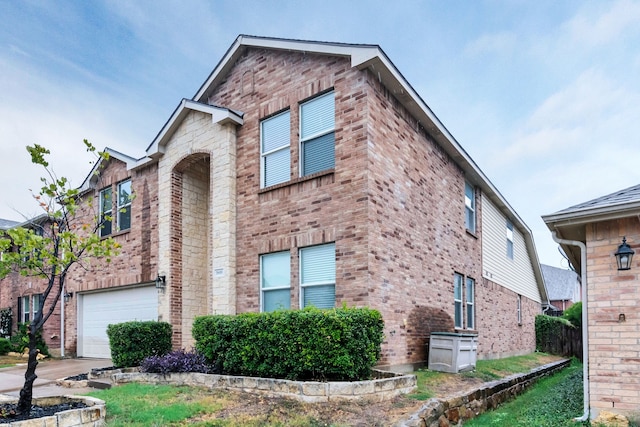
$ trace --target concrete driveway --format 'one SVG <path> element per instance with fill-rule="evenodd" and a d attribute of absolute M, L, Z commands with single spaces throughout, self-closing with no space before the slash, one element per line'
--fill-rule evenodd
<path fill-rule="evenodd" d="M 56 385 L 56 380 L 89 372 L 94 368 L 111 367 L 113 362 L 109 359 L 97 359 L 81 358 L 79 359 L 53 359 L 40 361 L 36 369 L 36 374 L 38 377 L 34 383 L 33 391 L 34 397 L 41 397 L 59 395 L 80 394 L 96 390 L 92 388 L 68 388 Z M 0 395 L 11 396 L 19 396 L 19 392 L 24 383 L 24 374 L 26 370 L 26 362 L 17 366 L 0 369 Z"/>

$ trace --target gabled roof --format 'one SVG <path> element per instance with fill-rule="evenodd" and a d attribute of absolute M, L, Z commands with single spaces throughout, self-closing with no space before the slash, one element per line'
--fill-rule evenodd
<path fill-rule="evenodd" d="M 197 111 L 210 114 L 214 123 L 223 124 L 229 122 L 235 123 L 241 125 L 243 124 L 243 113 L 231 110 L 226 108 L 185 99 L 182 100 L 171 116 L 146 150 L 148 158 L 156 159 L 164 153 L 166 145 L 169 139 L 180 125 L 186 116 L 192 111 Z"/>
<path fill-rule="evenodd" d="M 572 270 L 564 269 L 542 264 L 541 267 L 547 289 L 549 300 L 572 300 L 576 283 L 579 281 L 577 273 Z"/>
<path fill-rule="evenodd" d="M 90 172 L 86 177 L 83 182 L 78 189 L 82 193 L 91 189 L 96 184 L 98 176 L 96 173 L 99 169 L 105 160 L 105 159 L 101 157 L 94 164 Z M 121 161 L 127 165 L 127 170 L 131 169 L 137 164 L 139 160 L 107 147 L 103 151 L 109 154 L 109 159 L 114 158 Z"/>
<path fill-rule="evenodd" d="M 531 230 L 477 165 L 390 60 L 378 45 L 354 44 L 309 41 L 239 35 L 192 99 L 197 103 L 207 104 L 210 96 L 218 85 L 222 82 L 240 57 L 250 48 L 281 50 L 344 57 L 350 59 L 352 67 L 362 70 L 368 69 L 403 105 L 418 121 L 421 125 L 454 160 L 464 170 L 467 181 L 481 188 L 484 193 L 514 224 L 524 236 L 528 252 L 532 258 L 532 265 L 543 303 L 547 296 Z"/>
<path fill-rule="evenodd" d="M 585 224 L 636 216 L 640 215 L 640 184 L 589 201 L 578 204 L 549 215 L 541 216 L 549 229 L 563 239 L 585 242 L 586 238 Z M 580 256 L 579 249 L 574 246 L 562 245 L 564 250 L 575 269 L 580 269 Z"/>

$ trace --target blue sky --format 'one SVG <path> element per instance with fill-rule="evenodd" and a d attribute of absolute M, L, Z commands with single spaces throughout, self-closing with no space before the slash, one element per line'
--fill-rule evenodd
<path fill-rule="evenodd" d="M 30 164 L 24 145 L 38 143 L 51 149 L 51 166 L 79 186 L 91 167 L 81 142 L 86 137 L 99 148 L 108 147 L 139 158 L 182 98 L 191 98 L 239 34 L 380 45 L 392 61 L 533 231 L 540 262 L 560 267 L 566 266 L 540 216 L 640 183 L 640 1 L 524 1 L 461 0 L 437 1 L 171 1 L 0 1 L 0 181 L 4 184 L 0 204 L 0 218 L 19 220 L 40 213 L 28 190 L 38 188 L 40 170 Z"/>

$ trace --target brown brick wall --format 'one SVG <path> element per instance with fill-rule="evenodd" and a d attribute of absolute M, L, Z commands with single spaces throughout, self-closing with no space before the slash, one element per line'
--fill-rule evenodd
<path fill-rule="evenodd" d="M 591 405 L 596 414 L 601 410 L 628 413 L 640 409 L 640 312 L 638 308 L 640 300 L 640 228 L 637 217 L 593 224 L 586 227 L 587 252 L 589 352 L 589 373 Z M 631 270 L 618 272 L 614 254 L 621 243 L 623 236 L 627 237 L 627 242 L 636 252 Z"/>
<path fill-rule="evenodd" d="M 65 329 L 66 352 L 69 357 L 77 353 L 77 293 L 154 281 L 157 274 L 157 259 L 158 237 L 156 229 L 158 200 L 157 177 L 157 166 L 152 165 L 133 171 L 127 171 L 125 163 L 111 157 L 102 171 L 96 188 L 85 196 L 80 213 L 76 220 L 78 224 L 93 224 L 98 211 L 99 191 L 108 186 L 112 186 L 114 198 L 117 193 L 117 184 L 130 177 L 134 196 L 131 207 L 131 230 L 118 232 L 114 227 L 113 239 L 121 246 L 119 255 L 113 258 L 110 263 L 99 260 L 92 260 L 71 268 L 66 285 L 68 292 L 73 292 L 74 296 L 65 307 L 66 331 Z"/>

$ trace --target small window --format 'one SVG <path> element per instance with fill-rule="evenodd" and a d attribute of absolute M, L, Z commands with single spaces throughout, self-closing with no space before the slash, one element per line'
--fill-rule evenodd
<path fill-rule="evenodd" d="M 520 326 L 522 323 L 522 297 L 521 295 L 517 295 L 517 322 Z"/>
<path fill-rule="evenodd" d="M 261 188 L 272 186 L 290 180 L 290 112 L 288 111 L 265 120 L 261 121 Z"/>
<path fill-rule="evenodd" d="M 112 234 L 112 221 L 113 217 L 112 212 L 112 192 L 111 187 L 103 189 L 100 193 L 100 217 L 101 221 L 100 236 L 107 236 Z"/>
<path fill-rule="evenodd" d="M 475 314 L 474 309 L 475 287 L 475 280 L 468 277 L 466 279 L 465 297 L 466 295 L 466 329 L 475 329 Z"/>
<path fill-rule="evenodd" d="M 336 272 L 335 249 L 334 243 L 300 249 L 300 268 L 301 308 L 309 306 L 313 306 L 317 308 L 335 308 L 335 280 Z"/>
<path fill-rule="evenodd" d="M 477 232 L 476 231 L 476 211 L 475 190 L 473 186 L 467 182 L 465 182 L 465 223 L 466 229 L 473 233 Z"/>
<path fill-rule="evenodd" d="M 127 230 L 131 228 L 131 203 L 132 199 L 131 180 L 121 182 L 118 186 L 118 207 L 117 224 L 118 230 Z"/>
<path fill-rule="evenodd" d="M 506 241 L 507 247 L 506 254 L 509 259 L 514 259 L 514 249 L 513 230 L 514 232 L 513 224 L 511 221 L 507 220 L 506 227 Z"/>
<path fill-rule="evenodd" d="M 455 328 L 463 328 L 462 294 L 463 282 L 463 276 L 455 272 L 454 277 L 454 316 Z"/>
<path fill-rule="evenodd" d="M 40 305 L 42 301 L 42 295 L 40 294 L 36 294 L 32 296 L 32 308 L 33 314 L 32 319 L 35 319 L 41 308 Z"/>
<path fill-rule="evenodd" d="M 30 314 L 31 313 L 30 306 L 31 308 L 30 300 L 30 296 L 24 296 L 19 298 L 19 311 L 18 309 L 19 314 L 18 321 L 21 323 L 25 323 L 31 321 Z"/>
<path fill-rule="evenodd" d="M 305 176 L 325 170 L 331 169 L 335 167 L 335 96 L 334 92 L 330 92 L 304 103 L 300 107 L 300 130 L 301 152 L 301 175 Z"/>
<path fill-rule="evenodd" d="M 291 297 L 290 286 L 290 255 L 288 251 L 263 255 L 260 257 L 261 293 L 261 311 L 266 312 L 282 309 L 289 309 Z"/>

